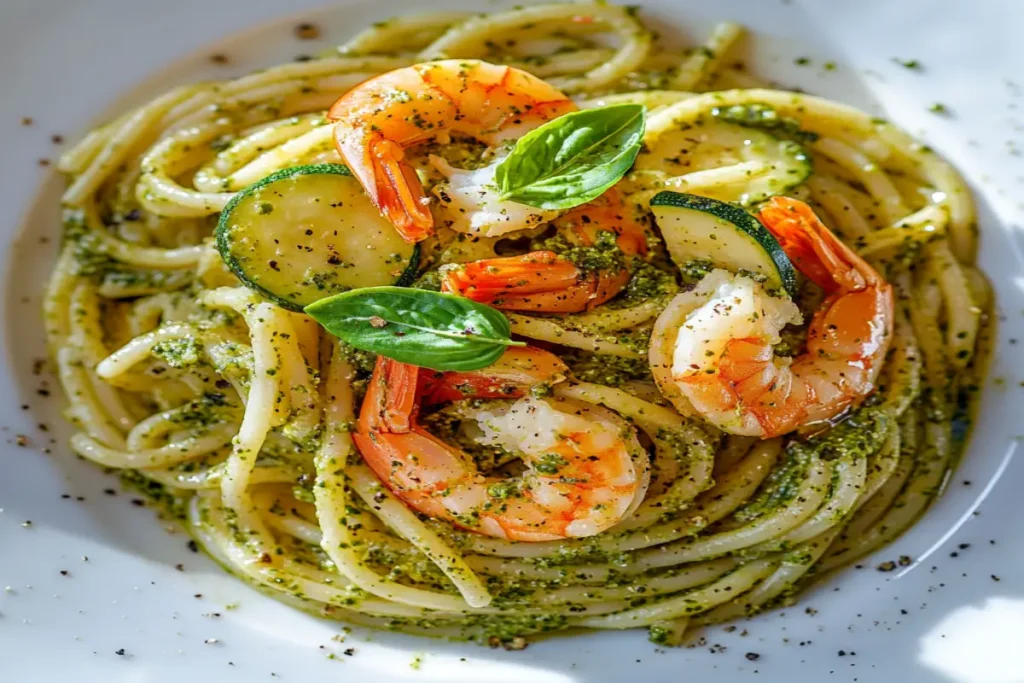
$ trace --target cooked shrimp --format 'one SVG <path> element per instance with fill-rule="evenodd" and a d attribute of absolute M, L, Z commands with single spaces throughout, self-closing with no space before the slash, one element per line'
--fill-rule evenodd
<path fill-rule="evenodd" d="M 442 267 L 442 291 L 452 292 L 502 309 L 554 313 L 568 313 L 588 310 L 611 299 L 625 288 L 630 278 L 628 259 L 647 252 L 646 230 L 631 214 L 616 190 L 611 189 L 597 199 L 574 209 L 553 221 L 558 232 L 573 247 L 593 247 L 603 244 L 609 248 L 593 251 L 578 262 L 550 251 L 535 251 L 524 255 L 486 259 L 466 264 L 453 264 Z M 614 245 L 602 239 L 602 234 L 614 237 Z"/>
<path fill-rule="evenodd" d="M 338 122 L 333 130 L 337 149 L 376 206 L 384 213 L 408 242 L 419 242 L 433 233 L 434 221 L 426 194 L 414 168 L 404 158 L 404 150 L 432 139 L 446 139 L 449 133 L 459 133 L 493 146 L 518 138 L 539 125 L 576 109 L 576 105 L 559 91 L 533 75 L 517 69 L 474 60 L 445 60 L 404 67 L 369 79 L 343 95 L 330 109 L 327 117 Z M 452 186 L 442 194 L 454 205 L 454 214 L 470 217 L 463 229 L 490 235 L 528 227 L 558 215 L 511 202 L 500 202 L 493 188 L 494 164 L 484 169 L 462 172 L 436 160 L 437 168 L 452 178 Z"/>
<path fill-rule="evenodd" d="M 647 456 L 630 425 L 604 408 L 579 402 L 529 396 L 530 387 L 563 379 L 567 368 L 552 354 L 530 347 L 509 349 L 496 365 L 474 373 L 437 373 L 379 357 L 361 410 L 355 442 L 367 463 L 387 486 L 408 505 L 422 513 L 486 535 L 517 541 L 541 541 L 594 535 L 618 522 L 637 508 L 645 493 L 650 476 Z M 477 443 L 501 447 L 520 456 L 526 470 L 518 476 L 482 475 L 469 455 L 431 435 L 416 420 L 419 404 L 455 398 L 503 397 L 516 400 L 482 408 L 470 405 L 460 409 L 460 417 L 477 421 Z"/>
<path fill-rule="evenodd" d="M 677 296 L 661 316 L 686 316 L 675 339 L 670 373 L 655 367 L 656 378 L 668 397 L 687 401 L 679 410 L 693 409 L 726 432 L 770 439 L 805 425 L 833 419 L 865 398 L 873 389 L 892 335 L 894 308 L 892 288 L 881 276 L 828 230 L 805 203 L 776 196 L 760 214 L 761 221 L 777 239 L 797 269 L 825 290 L 826 297 L 810 322 L 805 353 L 792 359 L 775 357 L 773 348 L 784 325 L 801 323 L 800 311 L 791 300 L 771 296 L 755 279 L 718 270 L 711 271 L 692 291 Z"/>

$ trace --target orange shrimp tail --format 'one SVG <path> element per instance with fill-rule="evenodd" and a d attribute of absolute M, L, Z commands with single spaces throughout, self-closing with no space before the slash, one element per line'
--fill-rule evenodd
<path fill-rule="evenodd" d="M 790 198 L 774 197 L 758 216 L 769 231 L 779 240 L 780 244 L 799 270 L 830 294 L 812 322 L 808 335 L 809 348 L 840 349 L 853 358 L 873 359 L 880 349 L 884 351 L 892 334 L 894 307 L 892 287 L 866 262 L 831 232 L 805 203 Z M 885 321 L 884 325 L 875 324 L 877 320 Z"/>
<path fill-rule="evenodd" d="M 359 428 L 361 432 L 406 433 L 412 429 L 420 367 L 399 362 L 382 356 L 378 356 L 373 374 L 360 411 Z"/>
<path fill-rule="evenodd" d="M 578 312 L 601 304 L 618 294 L 630 279 L 628 271 L 609 273 L 584 273 L 572 262 L 549 251 L 536 251 L 524 255 L 481 260 L 445 270 L 442 280 L 442 291 L 454 293 L 505 310 L 527 310 L 537 312 Z"/>
<path fill-rule="evenodd" d="M 425 369 L 421 371 L 421 382 L 423 389 L 422 402 L 428 405 L 450 402 L 470 398 L 519 398 L 525 395 L 530 388 L 542 383 L 553 384 L 565 379 L 569 371 L 564 362 L 552 353 L 533 347 L 510 347 L 495 364 L 480 370 L 461 372 L 438 372 Z"/>
<path fill-rule="evenodd" d="M 581 273 L 573 263 L 549 251 L 536 251 L 524 255 L 480 260 L 446 269 L 442 278 L 442 291 L 455 293 L 482 303 L 499 302 L 508 293 L 519 295 L 547 292 L 567 288 L 577 283 Z"/>
<path fill-rule="evenodd" d="M 632 216 L 617 190 L 613 187 L 593 201 L 578 207 L 559 217 L 555 222 L 565 233 L 573 243 L 579 246 L 593 246 L 597 241 L 598 233 L 602 231 L 611 231 L 617 235 L 616 244 L 626 256 L 643 255 L 647 253 L 647 233 L 643 225 Z"/>
<path fill-rule="evenodd" d="M 761 222 L 776 238 L 788 256 L 802 273 L 827 292 L 842 291 L 858 291 L 881 280 L 876 272 L 830 231 L 804 202 L 786 197 L 773 197 L 759 215 Z"/>
<path fill-rule="evenodd" d="M 405 241 L 411 243 L 417 243 L 432 235 L 434 226 L 433 217 L 427 205 L 427 198 L 420 181 L 414 169 L 403 161 L 404 153 L 400 146 L 389 140 L 381 140 L 372 145 L 371 151 L 377 195 L 377 206 L 394 226 Z"/>

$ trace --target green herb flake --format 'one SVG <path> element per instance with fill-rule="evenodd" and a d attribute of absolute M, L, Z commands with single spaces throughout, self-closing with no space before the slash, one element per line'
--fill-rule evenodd
<path fill-rule="evenodd" d="M 923 66 L 920 61 L 913 59 L 904 60 L 899 58 L 893 58 L 892 61 L 897 64 L 909 70 L 923 70 Z"/>

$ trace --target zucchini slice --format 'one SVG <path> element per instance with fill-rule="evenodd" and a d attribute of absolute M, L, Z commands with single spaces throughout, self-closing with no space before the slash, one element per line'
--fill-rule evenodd
<path fill-rule="evenodd" d="M 794 267 L 777 241 L 757 219 L 738 206 L 705 197 L 662 190 L 650 200 L 650 204 L 671 258 L 681 268 L 692 261 L 704 261 L 733 272 L 745 271 L 765 278 L 767 289 L 784 291 L 792 298 L 796 292 L 796 277 Z"/>
<path fill-rule="evenodd" d="M 416 276 L 419 258 L 419 246 L 405 242 L 388 220 L 382 217 L 345 166 L 334 164 L 296 166 L 276 172 L 246 188 L 233 198 L 222 212 L 216 231 L 217 246 L 225 263 L 245 285 L 285 308 L 297 311 L 320 299 L 355 288 L 388 285 L 406 286 Z"/>
<path fill-rule="evenodd" d="M 673 179 L 668 182 L 669 187 L 712 198 L 748 206 L 762 202 L 773 196 L 783 194 L 805 182 L 813 170 L 811 159 L 800 143 L 753 125 L 739 125 L 716 116 L 703 118 L 698 124 L 662 134 L 636 162 L 639 171 L 658 171 Z"/>

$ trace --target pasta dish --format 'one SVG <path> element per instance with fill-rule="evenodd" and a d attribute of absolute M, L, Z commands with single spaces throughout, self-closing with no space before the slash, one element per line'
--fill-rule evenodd
<path fill-rule="evenodd" d="M 884 546 L 913 524 L 943 487 L 963 448 L 991 339 L 991 288 L 974 264 L 977 233 L 971 197 L 962 179 L 936 153 L 884 120 L 818 97 L 764 87 L 731 56 L 743 30 L 721 23 L 703 45 L 683 51 L 663 47 L 637 11 L 600 2 L 543 4 L 490 14 L 436 12 L 382 21 L 329 53 L 229 80 L 178 87 L 94 130 L 65 155 L 64 241 L 44 302 L 48 338 L 67 398 L 74 452 L 123 476 L 178 514 L 201 547 L 230 571 L 274 597 L 321 615 L 365 626 L 521 648 L 535 634 L 572 629 L 647 628 L 655 644 L 678 645 L 689 630 L 790 603 L 815 578 Z"/>

